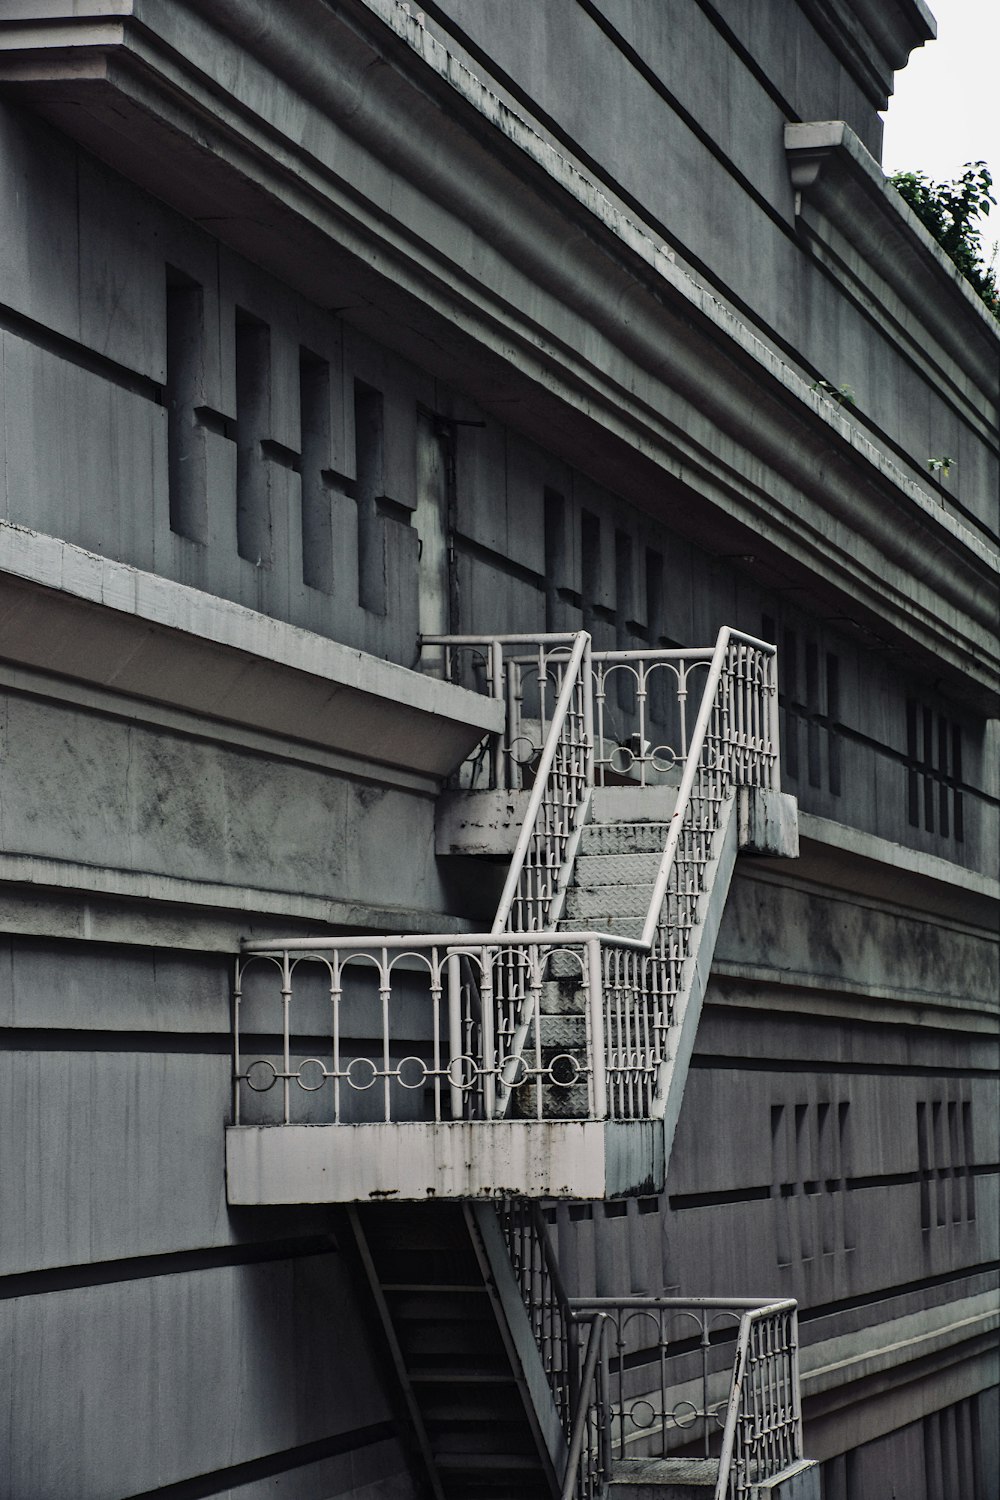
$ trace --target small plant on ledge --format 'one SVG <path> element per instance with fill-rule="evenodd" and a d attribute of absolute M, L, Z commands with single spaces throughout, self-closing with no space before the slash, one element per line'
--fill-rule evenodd
<path fill-rule="evenodd" d="M 853 388 L 847 384 L 836 387 L 826 379 L 820 379 L 813 383 L 810 389 L 815 392 L 839 405 L 856 406 L 856 398 Z"/>
<path fill-rule="evenodd" d="M 1000 293 L 995 268 L 983 258 L 979 229 L 973 223 L 981 215 L 985 217 L 996 202 L 990 191 L 993 181 L 985 161 L 967 162 L 961 176 L 951 182 L 935 183 L 922 172 L 898 172 L 890 175 L 889 180 L 965 277 L 993 315 L 1000 320 Z"/>
<path fill-rule="evenodd" d="M 932 457 L 927 460 L 927 469 L 936 477 L 946 478 L 950 472 L 951 468 L 956 466 L 955 460 L 946 454 L 938 458 Z"/>

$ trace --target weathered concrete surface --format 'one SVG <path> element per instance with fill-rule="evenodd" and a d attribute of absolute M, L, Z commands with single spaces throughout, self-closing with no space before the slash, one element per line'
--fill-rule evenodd
<path fill-rule="evenodd" d="M 793 796 L 760 788 L 738 787 L 737 792 L 738 839 L 740 852 L 793 859 L 799 856 L 797 801 Z"/>
<path fill-rule="evenodd" d="M 237 1126 L 226 1129 L 228 1202 L 243 1205 L 363 1202 L 382 1199 L 409 1200 L 519 1196 L 550 1198 L 610 1198 L 633 1190 L 655 1191 L 662 1180 L 664 1161 L 659 1122 L 553 1121 L 498 1121 L 390 1124 Z"/>

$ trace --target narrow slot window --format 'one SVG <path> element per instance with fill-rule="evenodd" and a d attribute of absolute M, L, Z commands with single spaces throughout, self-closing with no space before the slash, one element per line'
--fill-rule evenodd
<path fill-rule="evenodd" d="M 333 538 L 330 489 L 327 478 L 331 455 L 330 368 L 328 362 L 300 348 L 299 367 L 300 418 L 300 464 L 302 523 L 302 556 L 303 580 L 307 586 L 330 593 L 334 587 Z"/>
<path fill-rule="evenodd" d="M 237 310 L 235 345 L 236 358 L 237 546 L 240 556 L 259 567 L 271 566 L 271 549 L 270 466 L 261 451 L 261 442 L 267 439 L 270 423 L 270 328 L 250 314 Z"/>
<path fill-rule="evenodd" d="M 808 779 L 810 786 L 818 788 L 822 785 L 821 770 L 819 724 L 815 721 L 820 709 L 819 700 L 819 652 L 815 644 L 807 643 L 805 653 L 806 695 L 806 705 L 808 710 L 807 739 Z"/>
<path fill-rule="evenodd" d="M 918 735 L 917 731 L 918 707 L 916 701 L 911 699 L 906 702 L 907 756 L 908 761 L 907 780 L 908 822 L 912 826 L 919 826 L 920 820 L 919 797 L 919 779 L 916 767 L 918 756 Z"/>
<path fill-rule="evenodd" d="M 600 548 L 600 522 L 598 517 L 587 511 L 581 510 L 581 581 L 583 620 L 584 629 L 594 632 L 601 583 Z"/>
<path fill-rule="evenodd" d="M 834 653 L 826 653 L 827 718 L 828 782 L 830 793 L 840 796 L 842 784 L 841 742 L 837 729 L 840 719 L 840 692 L 839 659 Z"/>
<path fill-rule="evenodd" d="M 966 1194 L 965 1217 L 970 1222 L 975 1220 L 975 1184 L 973 1136 L 971 1103 L 965 1100 L 961 1107 L 963 1147 L 963 1159 L 965 1166 L 965 1190 Z"/>
<path fill-rule="evenodd" d="M 659 551 L 647 548 L 645 554 L 645 572 L 646 616 L 650 646 L 661 647 L 665 644 L 666 632 L 664 589 L 664 559 Z M 648 711 L 651 719 L 658 725 L 666 725 L 669 717 L 670 691 L 671 676 L 669 667 L 658 667 L 650 673 Z"/>
<path fill-rule="evenodd" d="M 923 781 L 924 789 L 924 826 L 927 832 L 933 832 L 935 824 L 934 815 L 934 782 L 932 774 L 933 716 L 930 708 L 925 707 L 922 712 L 922 740 L 920 757 L 924 771 Z"/>
<path fill-rule="evenodd" d="M 931 1226 L 930 1175 L 930 1150 L 929 1145 L 926 1102 L 917 1102 L 917 1133 L 918 1163 L 920 1179 L 920 1199 L 921 1229 L 928 1230 Z"/>
<path fill-rule="evenodd" d="M 633 548 L 632 539 L 626 532 L 616 529 L 615 534 L 616 614 L 616 645 L 618 650 L 634 649 L 636 643 L 633 636 L 635 605 L 633 585 Z M 616 673 L 618 680 L 617 694 L 619 706 L 624 713 L 634 713 L 636 706 L 635 680 L 630 671 L 622 667 Z"/>
<path fill-rule="evenodd" d="M 957 724 L 952 726 L 952 761 L 954 829 L 955 842 L 962 842 L 964 838 L 964 821 L 962 783 L 962 745 L 961 728 Z"/>
<path fill-rule="evenodd" d="M 544 493 L 545 622 L 547 632 L 554 632 L 565 628 L 566 621 L 564 597 L 569 566 L 569 557 L 566 536 L 566 507 L 563 495 L 556 490 L 546 487 Z"/>
<path fill-rule="evenodd" d="M 939 778 L 938 792 L 939 830 L 942 836 L 948 837 L 950 820 L 949 812 L 950 790 L 947 779 L 949 772 L 949 724 L 943 716 L 939 716 L 938 723 L 937 752 L 937 770 Z"/>
<path fill-rule="evenodd" d="M 355 497 L 358 513 L 358 598 L 361 608 L 381 615 L 386 612 L 386 592 L 384 538 L 377 502 L 384 494 L 384 401 L 380 391 L 356 381 L 354 402 L 356 467 Z"/>
<path fill-rule="evenodd" d="M 783 748 L 785 771 L 789 778 L 798 780 L 800 765 L 799 748 L 798 685 L 798 646 L 796 634 L 790 629 L 785 629 L 783 638 L 782 671 L 784 677 L 786 714 L 785 718 L 786 736 Z"/>
<path fill-rule="evenodd" d="M 204 300 L 202 287 L 168 267 L 166 290 L 166 390 L 168 465 L 169 521 L 171 531 L 201 545 L 207 542 L 207 494 L 205 452 L 205 433 L 195 412 L 200 401 L 203 376 L 204 327 Z"/>

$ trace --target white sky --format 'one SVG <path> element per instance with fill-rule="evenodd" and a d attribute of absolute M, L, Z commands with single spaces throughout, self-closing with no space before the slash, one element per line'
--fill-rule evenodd
<path fill-rule="evenodd" d="M 1000 6 L 996 0 L 927 0 L 938 26 L 938 38 L 912 53 L 907 67 L 896 75 L 896 90 L 885 116 L 883 166 L 886 172 L 918 169 L 937 182 L 958 176 L 966 161 L 985 159 L 994 179 L 994 195 L 1000 200 L 1000 72 L 997 57 L 997 35 L 1000 28 Z M 984 227 L 984 238 L 1000 236 L 1000 207 L 996 207 Z"/>

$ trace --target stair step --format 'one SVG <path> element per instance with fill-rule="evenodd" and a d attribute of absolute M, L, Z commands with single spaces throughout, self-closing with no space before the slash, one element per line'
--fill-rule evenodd
<path fill-rule="evenodd" d="M 591 816 L 595 822 L 604 823 L 649 822 L 668 822 L 676 807 L 678 787 L 661 785 L 644 787 L 634 786 L 626 788 L 595 788 L 591 800 Z"/>
<path fill-rule="evenodd" d="M 571 887 L 567 894 L 564 910 L 565 919 L 585 925 L 592 919 L 602 919 L 609 916 L 622 916 L 639 917 L 644 920 L 648 911 L 653 885 L 628 884 L 615 886 L 607 885 L 591 888 Z"/>
<path fill-rule="evenodd" d="M 647 823 L 591 823 L 586 825 L 582 831 L 579 851 L 581 856 L 629 855 L 645 853 L 662 855 L 666 842 L 669 824 L 651 822 Z"/>
<path fill-rule="evenodd" d="M 505 1452 L 497 1453 L 490 1452 L 486 1453 L 436 1452 L 435 1457 L 438 1466 L 472 1472 L 490 1470 L 498 1472 L 507 1471 L 540 1471 L 540 1465 L 537 1457 L 531 1455 Z"/>
<path fill-rule="evenodd" d="M 593 930 L 636 939 L 641 938 L 646 914 L 641 917 L 609 917 L 599 920 L 595 918 L 588 924 Z M 579 922 L 564 919 L 558 923 L 558 928 L 565 931 L 579 930 Z"/>
<path fill-rule="evenodd" d="M 408 1375 L 412 1384 L 435 1384 L 443 1386 L 451 1386 L 467 1384 L 471 1386 L 479 1385 L 484 1386 L 494 1385 L 514 1387 L 514 1378 L 509 1371 L 462 1367 L 451 1361 L 447 1366 L 421 1365 L 408 1369 Z"/>
<path fill-rule="evenodd" d="M 580 853 L 576 861 L 574 875 L 574 885 L 583 888 L 590 888 L 612 885 L 647 885 L 651 888 L 659 871 L 662 855 L 662 849 L 653 852 L 600 854 L 596 853 Z"/>
<path fill-rule="evenodd" d="M 507 1387 L 493 1383 L 456 1390 L 453 1386 L 426 1384 L 421 1389 L 421 1411 L 429 1431 L 444 1425 L 455 1426 L 479 1423 L 488 1424 L 510 1422 L 522 1423 L 524 1419 L 524 1408 L 516 1386 L 512 1381 Z"/>
<path fill-rule="evenodd" d="M 578 967 L 574 965 L 572 973 L 567 976 L 544 981 L 539 995 L 539 1010 L 542 1015 L 571 1015 L 582 1014 L 587 1008 L 587 990 L 580 985 Z"/>
<path fill-rule="evenodd" d="M 454 1289 L 391 1290 L 387 1286 L 383 1288 L 394 1320 L 416 1321 L 437 1319 L 448 1322 L 488 1320 L 492 1318 L 492 1309 L 487 1295 L 483 1287 Z"/>
<path fill-rule="evenodd" d="M 465 1458 L 475 1460 L 484 1450 L 491 1451 L 499 1446 L 510 1459 L 525 1458 L 537 1465 L 537 1455 L 534 1449 L 531 1434 L 525 1426 L 523 1408 L 518 1421 L 504 1420 L 494 1415 L 471 1421 L 464 1416 L 460 1422 L 430 1422 L 425 1418 L 428 1434 L 437 1461 Z"/>
<path fill-rule="evenodd" d="M 714 1494 L 718 1478 L 719 1462 L 717 1458 L 645 1459 L 620 1459 L 613 1464 L 609 1482 L 609 1498 L 614 1495 L 614 1500 L 703 1500 Z"/>
<path fill-rule="evenodd" d="M 480 1319 L 461 1321 L 426 1319 L 393 1319 L 397 1339 L 407 1361 L 420 1364 L 422 1368 L 430 1368 L 437 1359 L 450 1363 L 457 1357 L 474 1357 L 485 1373 L 495 1369 L 503 1371 L 507 1355 L 496 1336 L 496 1324 L 492 1318 L 488 1321 Z"/>

